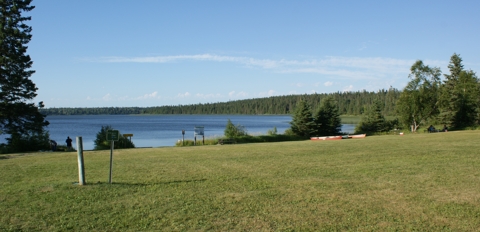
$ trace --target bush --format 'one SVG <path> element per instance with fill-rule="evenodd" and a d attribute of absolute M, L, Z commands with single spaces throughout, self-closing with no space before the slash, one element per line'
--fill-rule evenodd
<path fill-rule="evenodd" d="M 244 126 L 240 125 L 235 125 L 230 121 L 232 120 L 228 119 L 226 127 L 224 131 L 224 135 L 228 138 L 234 138 L 247 135 L 247 132 Z"/>
<path fill-rule="evenodd" d="M 49 135 L 49 131 L 43 131 L 39 133 L 30 133 L 22 135 L 16 133 L 12 134 L 10 138 L 7 138 L 8 144 L 2 144 L 0 149 L 0 153 L 11 153 L 20 152 L 33 151 L 46 150 L 50 150 Z"/>
<path fill-rule="evenodd" d="M 94 145 L 95 145 L 94 149 L 97 150 L 107 150 L 111 148 L 111 146 L 110 141 L 107 141 L 107 131 L 112 130 L 114 130 L 112 126 L 102 126 L 100 131 L 97 133 L 96 138 L 94 141 Z M 120 132 L 120 136 L 118 141 L 115 141 L 114 145 L 114 149 L 125 148 L 135 148 L 135 145 L 127 138 L 123 137 Z"/>
<path fill-rule="evenodd" d="M 272 130 L 268 130 L 267 133 L 267 135 L 277 135 L 278 132 L 276 127 L 275 126 Z"/>

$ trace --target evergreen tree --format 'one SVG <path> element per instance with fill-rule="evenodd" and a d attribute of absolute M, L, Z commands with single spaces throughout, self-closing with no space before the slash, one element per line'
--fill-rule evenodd
<path fill-rule="evenodd" d="M 440 102 L 440 119 L 443 123 L 448 125 L 453 128 L 461 128 L 474 125 L 478 119 L 478 79 L 473 71 L 469 71 L 463 70 L 462 59 L 455 52 L 451 58 L 448 67 L 450 71 L 449 75 L 445 74 L 445 80 L 441 90 L 442 91 Z"/>
<path fill-rule="evenodd" d="M 314 118 L 315 130 L 315 136 L 323 136 L 336 135 L 340 133 L 342 124 L 341 125 L 341 120 L 338 108 L 334 101 L 333 97 L 329 96 L 329 97 L 323 99 L 320 107 Z"/>
<path fill-rule="evenodd" d="M 22 13 L 31 11 L 35 6 L 30 6 L 31 0 L 0 0 L 0 7 L 0 100 L 0 131 L 11 136 L 7 139 L 9 148 L 13 151 L 35 150 L 40 149 L 44 146 L 48 149 L 48 133 L 44 132 L 44 127 L 48 125 L 44 115 L 40 113 L 38 108 L 44 107 L 42 101 L 37 105 L 31 102 L 36 96 L 37 86 L 29 79 L 35 71 L 30 69 L 33 63 L 27 53 L 27 45 L 32 36 L 31 34 L 32 28 L 24 23 L 32 19 L 29 17 L 23 17 Z M 41 137 L 40 141 L 34 142 L 30 140 L 37 140 Z"/>
<path fill-rule="evenodd" d="M 303 98 L 296 107 L 296 108 L 292 117 L 292 121 L 290 122 L 292 131 L 295 135 L 307 138 L 308 137 L 309 137 L 315 133 L 315 125 L 313 121 L 313 118 L 310 106 L 308 104 Z"/>
<path fill-rule="evenodd" d="M 382 113 L 382 105 L 381 101 L 377 100 L 374 103 L 374 104 L 362 119 L 360 123 L 356 126 L 355 131 L 355 133 L 365 133 L 370 134 L 378 132 L 384 132 L 389 130 L 391 129 L 387 126 L 391 124 L 392 123 L 387 122 L 384 117 Z"/>
<path fill-rule="evenodd" d="M 470 70 L 471 71 L 462 71 L 459 76 L 457 88 L 458 96 L 458 110 L 455 115 L 455 119 L 457 127 L 464 127 L 473 126 L 478 123 L 478 115 L 480 106 L 479 101 L 480 95 L 479 80 L 474 72 Z"/>
<path fill-rule="evenodd" d="M 94 149 L 97 150 L 107 150 L 111 148 L 111 141 L 107 141 L 107 132 L 110 130 L 114 130 L 112 126 L 106 125 L 108 126 L 102 126 L 100 131 L 97 133 L 96 138 L 94 141 Z M 114 142 L 114 149 L 125 148 L 135 148 L 135 145 L 127 138 L 122 136 L 120 132 L 119 131 L 120 135 L 119 140 Z"/>

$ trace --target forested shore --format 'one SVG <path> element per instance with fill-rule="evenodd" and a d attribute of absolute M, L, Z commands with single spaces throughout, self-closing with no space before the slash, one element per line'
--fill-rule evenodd
<path fill-rule="evenodd" d="M 383 114 L 389 116 L 395 115 L 396 103 L 402 92 L 394 88 L 387 89 L 389 90 L 369 91 L 322 93 L 296 95 L 274 96 L 265 98 L 261 98 L 202 104 L 178 105 L 172 105 L 149 107 L 91 107 L 85 108 L 79 107 L 67 108 L 46 108 L 40 109 L 40 112 L 46 115 L 108 115 L 131 114 L 232 114 L 255 115 L 278 115 L 291 114 L 299 102 L 303 99 L 310 104 L 312 109 L 316 110 L 320 105 L 321 100 L 329 96 L 333 97 L 338 107 L 340 115 L 361 115 L 369 109 L 373 104 L 376 99 L 383 103 Z"/>

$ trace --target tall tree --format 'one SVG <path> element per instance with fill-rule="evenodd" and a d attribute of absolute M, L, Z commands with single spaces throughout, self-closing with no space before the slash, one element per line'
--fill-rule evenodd
<path fill-rule="evenodd" d="M 455 121 L 457 127 L 464 127 L 473 126 L 478 123 L 478 116 L 480 104 L 479 103 L 480 95 L 479 80 L 475 73 L 471 70 L 465 71 L 465 70 L 460 73 L 456 89 L 456 92 L 458 92 L 458 100 L 457 102 L 458 110 L 455 115 Z"/>
<path fill-rule="evenodd" d="M 478 118 L 478 83 L 478 79 L 473 71 L 467 71 L 463 69 L 462 59 L 458 54 L 454 53 L 451 58 L 448 67 L 450 71 L 450 74 L 445 74 L 445 79 L 441 90 L 440 107 L 440 118 L 442 122 L 454 128 L 460 128 L 474 125 Z"/>
<path fill-rule="evenodd" d="M 425 124 L 427 120 L 438 115 L 438 99 L 440 84 L 440 78 L 441 72 L 439 68 L 435 67 L 432 68 L 423 64 L 422 60 L 418 60 L 412 65 L 410 74 L 409 75 L 410 81 L 404 89 L 397 103 L 397 111 L 403 124 L 408 127 L 412 126 L 412 130 L 416 131 L 420 125 Z"/>
<path fill-rule="evenodd" d="M 341 129 L 341 120 L 338 108 L 334 101 L 333 97 L 329 96 L 329 97 L 323 99 L 320 107 L 318 111 L 314 117 L 315 131 L 315 135 L 319 136 L 323 136 L 336 135 L 340 133 Z"/>
<path fill-rule="evenodd" d="M 298 104 L 295 109 L 294 113 L 292 117 L 292 121 L 290 122 L 291 126 L 291 129 L 294 134 L 303 137 L 309 137 L 315 133 L 315 125 L 313 121 L 313 118 L 310 106 L 309 105 L 304 98 L 303 100 L 302 98 Z"/>
<path fill-rule="evenodd" d="M 48 147 L 48 134 L 43 130 L 48 124 L 43 115 L 39 112 L 38 108 L 43 106 L 42 101 L 37 105 L 31 102 L 36 96 L 37 86 L 29 79 L 35 71 L 31 70 L 32 62 L 30 57 L 27 53 L 27 45 L 32 36 L 31 34 L 32 28 L 24 23 L 32 18 L 23 16 L 22 13 L 31 11 L 35 6 L 30 6 L 31 0 L 0 0 L 0 110 L 0 129 L 3 133 L 11 135 L 7 138 L 8 144 L 13 151 L 31 150 L 35 150 L 45 142 Z M 37 140 L 41 137 L 39 143 L 33 143 L 32 140 Z"/>
<path fill-rule="evenodd" d="M 390 123 L 386 120 L 382 112 L 382 103 L 378 98 L 362 118 L 361 122 L 357 125 L 355 129 L 355 133 L 365 133 L 370 134 L 380 132 L 385 132 L 391 129 L 389 126 Z"/>

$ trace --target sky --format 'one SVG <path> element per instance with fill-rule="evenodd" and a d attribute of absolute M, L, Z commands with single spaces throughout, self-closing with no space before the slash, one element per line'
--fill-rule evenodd
<path fill-rule="evenodd" d="M 417 59 L 428 65 L 441 68 L 443 74 L 447 74 L 450 57 L 455 53 L 461 56 L 465 69 L 480 71 L 480 31 L 478 27 L 480 20 L 480 1 L 424 1 L 420 0 L 386 1 L 353 0 L 325 1 L 244 0 L 240 1 L 194 1 L 124 0 L 108 1 L 88 0 L 76 1 L 54 0 L 33 0 L 35 9 L 23 15 L 33 17 L 28 23 L 34 29 L 27 53 L 34 62 L 32 69 L 37 71 L 31 78 L 38 88 L 36 102 L 43 101 L 46 107 L 142 107 L 210 103 L 296 94 L 327 93 L 349 91 L 376 91 L 393 87 L 402 90 L 408 81 L 409 69 Z"/>

